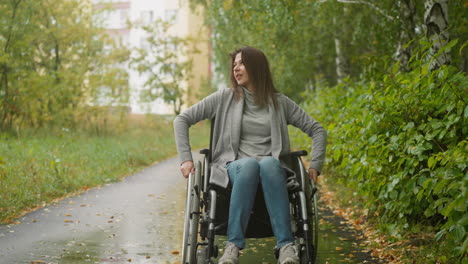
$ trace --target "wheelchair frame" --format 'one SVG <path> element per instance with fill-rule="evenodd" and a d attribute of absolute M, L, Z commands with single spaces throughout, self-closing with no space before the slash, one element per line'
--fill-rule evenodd
<path fill-rule="evenodd" d="M 218 258 L 218 247 L 215 243 L 215 236 L 219 230 L 226 227 L 227 223 L 216 225 L 216 212 L 219 187 L 209 184 L 210 169 L 210 150 L 204 149 L 199 152 L 205 156 L 203 162 L 197 161 L 195 165 L 195 174 L 190 173 L 187 183 L 186 208 L 185 213 L 182 252 L 182 264 L 210 264 L 214 263 L 212 258 Z M 295 170 L 297 179 L 300 185 L 299 189 L 289 192 L 290 209 L 292 224 L 292 228 L 298 249 L 301 264 L 314 264 L 317 258 L 318 238 L 318 228 L 317 189 L 313 181 L 309 179 L 308 174 L 303 164 L 301 157 L 307 155 L 307 151 L 292 152 L 288 155 L 296 164 L 292 166 Z M 275 251 L 276 257 L 278 257 L 278 251 Z M 247 236 L 245 238 L 259 236 Z"/>

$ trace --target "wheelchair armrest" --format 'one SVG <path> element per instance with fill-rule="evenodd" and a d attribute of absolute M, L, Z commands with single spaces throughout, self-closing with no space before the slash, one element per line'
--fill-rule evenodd
<path fill-rule="evenodd" d="M 210 151 L 209 149 L 203 149 L 199 151 L 199 153 L 205 155 L 209 155 Z"/>
<path fill-rule="evenodd" d="M 308 154 L 309 153 L 305 150 L 300 150 L 298 151 L 291 152 L 287 155 L 294 157 L 295 156 L 307 156 Z"/>

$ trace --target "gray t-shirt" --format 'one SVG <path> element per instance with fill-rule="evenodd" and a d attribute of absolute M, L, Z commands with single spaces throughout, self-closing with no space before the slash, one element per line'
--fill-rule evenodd
<path fill-rule="evenodd" d="M 244 92 L 244 105 L 242 118 L 242 122 L 238 155 L 237 159 L 248 157 L 259 159 L 265 156 L 271 156 L 271 122 L 268 107 L 260 107 L 256 104 L 252 93 L 245 88 L 243 88 Z"/>

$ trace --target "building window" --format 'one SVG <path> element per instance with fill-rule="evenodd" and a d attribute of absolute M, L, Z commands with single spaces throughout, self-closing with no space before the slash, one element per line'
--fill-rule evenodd
<path fill-rule="evenodd" d="M 127 27 L 128 15 L 128 10 L 126 9 L 121 9 L 120 12 L 120 26 L 121 28 L 125 28 Z"/>
<path fill-rule="evenodd" d="M 154 19 L 154 12 L 152 10 L 148 10 L 146 11 L 142 11 L 141 14 L 141 20 L 144 25 L 148 25 L 152 23 L 153 23 Z"/>
<path fill-rule="evenodd" d="M 177 22 L 178 16 L 178 10 L 176 9 L 167 9 L 165 12 L 165 20 L 170 21 Z"/>

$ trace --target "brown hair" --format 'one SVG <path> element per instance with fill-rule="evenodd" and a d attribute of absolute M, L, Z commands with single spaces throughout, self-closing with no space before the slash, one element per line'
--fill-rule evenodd
<path fill-rule="evenodd" d="M 239 53 L 241 53 L 242 61 L 245 67 L 251 82 L 255 90 L 254 93 L 254 99 L 257 104 L 262 107 L 265 107 L 272 103 L 276 108 L 277 104 L 277 99 L 276 95 L 277 91 L 274 86 L 268 60 L 263 52 L 255 48 L 246 46 L 238 49 L 230 54 L 231 58 L 230 76 L 232 88 L 233 89 L 236 100 L 240 100 L 243 95 L 243 89 L 238 85 L 233 72 L 235 56 Z"/>

